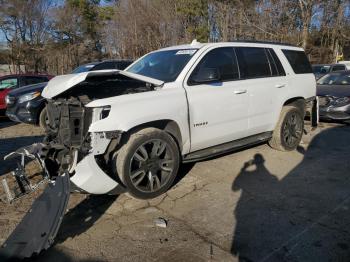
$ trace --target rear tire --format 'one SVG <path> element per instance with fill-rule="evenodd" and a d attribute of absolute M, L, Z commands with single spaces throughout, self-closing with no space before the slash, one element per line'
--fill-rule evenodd
<path fill-rule="evenodd" d="M 291 151 L 296 149 L 300 143 L 303 134 L 304 126 L 304 114 L 301 109 L 293 105 L 283 106 L 280 117 L 272 136 L 271 140 L 269 141 L 269 145 L 273 148 L 280 151 Z"/>
<path fill-rule="evenodd" d="M 47 112 L 46 106 L 45 106 L 40 113 L 39 118 L 39 125 L 42 129 L 47 130 L 48 121 Z"/>
<path fill-rule="evenodd" d="M 156 128 L 146 128 L 130 135 L 126 142 L 117 153 L 115 160 L 117 174 L 122 182 L 127 188 L 130 194 L 136 198 L 145 199 L 154 198 L 166 192 L 173 183 L 179 169 L 180 157 L 178 147 L 173 137 L 164 131 Z"/>

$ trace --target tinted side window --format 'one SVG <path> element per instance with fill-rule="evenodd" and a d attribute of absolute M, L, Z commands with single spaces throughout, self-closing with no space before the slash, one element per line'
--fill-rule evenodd
<path fill-rule="evenodd" d="M 101 63 L 92 68 L 91 70 L 95 71 L 96 70 L 103 70 L 112 69 L 116 69 L 117 67 L 115 62 L 104 62 L 102 63 Z"/>
<path fill-rule="evenodd" d="M 194 84 L 194 81 L 190 80 L 196 75 L 198 75 L 206 69 L 210 69 L 215 68 L 219 71 L 220 78 L 221 81 L 225 81 L 234 80 L 239 78 L 239 74 L 238 67 L 233 47 L 223 47 L 221 48 L 217 48 L 208 52 L 202 59 L 190 76 L 189 84 Z"/>
<path fill-rule="evenodd" d="M 345 70 L 345 66 L 341 65 L 336 65 L 335 67 L 334 65 L 332 70 L 333 72 L 336 71 L 341 71 Z"/>
<path fill-rule="evenodd" d="M 118 62 L 117 65 L 117 69 L 123 70 L 131 64 L 131 62 L 127 61 L 120 61 L 122 62 Z"/>
<path fill-rule="evenodd" d="M 239 62 L 239 66 L 242 79 L 255 78 L 266 77 L 271 76 L 271 72 L 269 62 L 264 48 L 246 47 L 240 47 L 236 49 L 237 57 Z"/>
<path fill-rule="evenodd" d="M 293 70 L 296 74 L 299 74 L 312 73 L 312 68 L 308 59 L 305 53 L 306 52 L 301 51 L 289 50 L 282 50 L 282 51 L 286 57 L 290 64 Z"/>
<path fill-rule="evenodd" d="M 267 49 L 267 50 L 270 56 L 268 57 L 271 58 L 272 58 L 273 63 L 276 68 L 277 72 L 277 75 L 281 76 L 285 76 L 286 74 L 281 62 L 280 61 L 277 55 L 273 49 L 271 48 Z"/>
<path fill-rule="evenodd" d="M 49 81 L 48 80 L 48 78 L 44 77 L 24 77 L 23 81 L 24 83 L 24 85 L 29 85 L 45 82 Z"/>

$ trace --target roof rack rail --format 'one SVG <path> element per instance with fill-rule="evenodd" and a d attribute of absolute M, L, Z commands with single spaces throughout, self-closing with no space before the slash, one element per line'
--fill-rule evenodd
<path fill-rule="evenodd" d="M 264 44 L 281 45 L 290 46 L 294 47 L 298 47 L 298 46 L 291 44 L 281 42 L 267 41 L 251 40 L 232 40 L 229 42 L 242 43 L 257 43 Z"/>

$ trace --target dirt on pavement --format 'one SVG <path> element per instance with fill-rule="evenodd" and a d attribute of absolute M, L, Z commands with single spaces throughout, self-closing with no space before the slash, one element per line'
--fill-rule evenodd
<path fill-rule="evenodd" d="M 275 151 L 265 144 L 209 160 L 182 166 L 179 178 L 175 186 L 165 194 L 155 199 L 147 201 L 134 199 L 127 194 L 116 196 L 95 196 L 72 194 L 68 209 L 53 247 L 34 258 L 34 261 L 349 261 L 350 255 L 350 127 L 338 124 L 321 124 L 320 127 L 304 136 L 300 147 L 294 152 L 283 152 Z M 0 120 L 0 158 L 18 147 L 40 141 L 42 134 L 41 130 L 30 125 L 20 124 Z M 0 202 L 0 242 L 4 241 L 28 209 L 34 196 L 9 206 Z M 164 228 L 155 226 L 154 220 L 160 217 L 166 219 L 168 227 Z M 0 160 L 1 174 L 7 172 L 13 165 Z"/>

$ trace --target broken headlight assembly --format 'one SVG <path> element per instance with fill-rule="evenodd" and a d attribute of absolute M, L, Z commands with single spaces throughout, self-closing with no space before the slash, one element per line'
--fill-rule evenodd
<path fill-rule="evenodd" d="M 103 119 L 108 117 L 110 112 L 111 108 L 110 106 L 106 106 L 101 108 L 100 119 Z"/>
<path fill-rule="evenodd" d="M 32 92 L 24 95 L 21 95 L 18 100 L 18 103 L 22 103 L 32 100 L 37 97 L 41 95 L 41 93 L 37 91 L 36 92 Z"/>
<path fill-rule="evenodd" d="M 348 97 L 340 97 L 342 98 L 338 98 L 333 102 L 335 106 L 340 107 L 338 106 L 343 106 L 349 104 L 350 104 L 350 98 Z"/>

